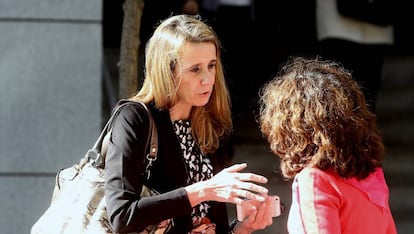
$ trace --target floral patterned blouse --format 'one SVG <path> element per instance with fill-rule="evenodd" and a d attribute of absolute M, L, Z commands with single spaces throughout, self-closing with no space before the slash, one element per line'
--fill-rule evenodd
<path fill-rule="evenodd" d="M 188 184 L 192 184 L 201 181 L 207 180 L 213 176 L 213 168 L 210 159 L 204 155 L 203 155 L 198 146 L 195 142 L 192 135 L 191 122 L 188 120 L 176 120 L 172 122 L 174 127 L 175 132 L 179 141 L 181 148 L 183 151 L 183 156 L 186 166 L 188 178 L 187 180 Z M 194 207 L 192 214 L 194 218 L 196 216 L 202 217 L 206 216 L 210 207 L 209 202 L 204 202 Z"/>

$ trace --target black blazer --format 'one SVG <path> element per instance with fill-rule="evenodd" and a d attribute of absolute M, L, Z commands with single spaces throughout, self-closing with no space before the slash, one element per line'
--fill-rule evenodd
<path fill-rule="evenodd" d="M 155 109 L 153 104 L 148 105 L 158 130 L 158 157 L 151 170 L 151 177 L 149 181 L 144 181 L 144 163 L 146 152 L 144 152 L 149 128 L 149 120 L 146 112 L 141 104 L 132 103 L 123 107 L 114 119 L 112 126 L 112 132 L 105 161 L 105 194 L 107 206 L 108 218 L 115 232 L 135 232 L 143 230 L 146 226 L 157 223 L 168 218 L 174 218 L 174 227 L 171 233 L 187 233 L 191 228 L 192 224 L 191 215 L 192 209 L 185 191 L 183 187 L 186 186 L 187 174 L 181 150 L 169 116 L 169 112 Z M 217 226 L 217 233 L 228 233 L 228 221 L 226 203 L 211 202 L 212 206 L 208 216 Z M 140 194 L 143 183 L 160 192 L 159 196 L 141 198 Z M 218 161 L 215 155 L 209 155 L 210 159 L 216 167 L 214 171 L 221 170 L 217 166 Z"/>

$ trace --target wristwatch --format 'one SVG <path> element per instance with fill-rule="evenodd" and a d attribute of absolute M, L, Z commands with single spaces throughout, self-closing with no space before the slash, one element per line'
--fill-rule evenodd
<path fill-rule="evenodd" d="M 234 229 L 237 224 L 238 223 L 240 222 L 236 219 L 235 219 L 230 223 L 229 230 L 229 234 L 235 234 Z"/>

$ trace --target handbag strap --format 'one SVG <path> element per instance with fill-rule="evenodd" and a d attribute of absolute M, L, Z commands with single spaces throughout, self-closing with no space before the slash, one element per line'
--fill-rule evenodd
<path fill-rule="evenodd" d="M 129 101 L 121 100 L 122 104 L 118 105 L 111 115 L 104 127 L 95 143 L 91 149 L 89 149 L 85 156 L 81 161 L 79 165 L 81 167 L 85 164 L 91 160 L 93 160 L 93 164 L 95 167 L 104 168 L 104 164 L 106 153 L 107 141 L 105 141 L 105 137 L 109 138 L 111 130 L 110 129 L 113 120 L 123 106 L 130 104 L 138 103 L 143 106 L 147 113 L 149 120 L 149 130 L 146 143 L 145 152 L 148 152 L 148 147 L 150 147 L 149 153 L 147 154 L 146 158 L 148 162 L 145 173 L 149 179 L 150 173 L 150 168 L 153 162 L 157 159 L 158 145 L 158 138 L 157 129 L 153 118 L 151 112 L 146 105 L 146 104 L 140 101 Z"/>

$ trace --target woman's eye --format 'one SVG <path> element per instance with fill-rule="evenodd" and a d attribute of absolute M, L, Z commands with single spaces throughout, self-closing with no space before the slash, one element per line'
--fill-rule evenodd
<path fill-rule="evenodd" d="M 209 64 L 208 68 L 209 66 L 209 69 L 211 69 L 216 67 L 216 63 L 211 63 L 213 64 Z"/>
<path fill-rule="evenodd" d="M 197 67 L 195 67 L 189 70 L 192 72 L 198 72 L 200 69 Z"/>

